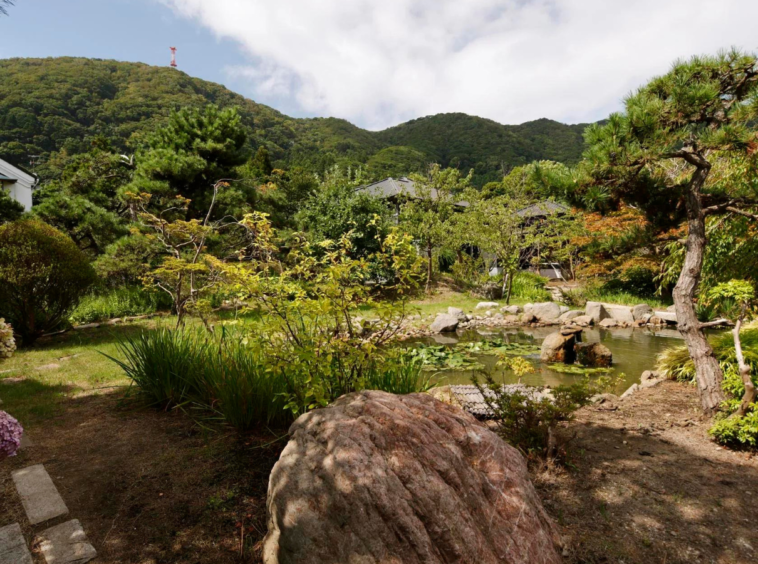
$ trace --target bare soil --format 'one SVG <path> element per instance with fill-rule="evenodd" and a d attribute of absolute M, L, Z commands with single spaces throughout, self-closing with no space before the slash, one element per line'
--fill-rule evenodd
<path fill-rule="evenodd" d="M 35 445 L 0 466 L 0 526 L 20 522 L 28 541 L 50 522 L 34 529 L 27 524 L 10 477 L 10 470 L 43 462 L 71 511 L 68 517 L 80 519 L 103 564 L 218 563 L 260 563 L 260 543 L 265 533 L 265 499 L 269 473 L 284 446 L 283 430 L 268 431 L 241 439 L 230 433 L 205 431 L 183 413 L 163 413 L 122 402 L 120 393 L 72 398 L 52 421 L 31 436 Z M 566 563 L 755 563 L 758 557 L 758 456 L 718 448 L 707 436 L 708 421 L 701 420 L 695 388 L 668 382 L 621 400 L 582 409 L 561 434 L 570 438 L 568 464 L 563 468 L 535 468 L 533 476 L 546 508 L 559 524 L 566 543 Z M 42 564 L 42 557 L 35 553 L 35 562 Z"/>
<path fill-rule="evenodd" d="M 583 408 L 562 433 L 567 438 L 575 436 L 568 445 L 569 461 L 564 469 L 538 471 L 534 478 L 546 508 L 561 526 L 567 542 L 566 561 L 580 563 L 758 563 L 758 457 L 744 452 L 736 452 L 718 447 L 706 434 L 711 423 L 700 415 L 697 393 L 694 387 L 673 382 L 665 382 L 658 386 L 642 390 L 626 399 Z"/>
<path fill-rule="evenodd" d="M 231 433 L 205 431 L 182 413 L 165 413 L 121 403 L 121 395 L 111 394 L 76 398 L 65 405 L 60 417 L 46 424 L 44 433 L 31 434 L 34 446 L 3 462 L 0 471 L 0 526 L 19 522 L 29 543 L 40 530 L 71 518 L 79 519 L 98 554 L 99 564 L 156 564 L 160 563 L 215 564 L 260 562 L 260 543 L 266 530 L 265 506 L 268 475 L 287 441 L 275 440 L 287 430 L 278 430 L 240 439 Z M 28 525 L 10 475 L 12 470 L 43 462 L 70 510 L 67 517 L 35 527 Z M 34 550 L 35 563 L 44 564 L 44 558 Z"/>

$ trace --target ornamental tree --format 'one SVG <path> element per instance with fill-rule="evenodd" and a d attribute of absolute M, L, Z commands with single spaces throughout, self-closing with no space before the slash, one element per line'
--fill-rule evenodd
<path fill-rule="evenodd" d="M 427 175 L 412 175 L 410 179 L 414 181 L 414 193 L 403 206 L 400 215 L 401 228 L 413 237 L 427 258 L 426 292 L 430 291 L 433 272 L 433 263 L 434 253 L 444 246 L 458 243 L 456 235 L 455 220 L 457 203 L 463 199 L 462 194 L 471 187 L 472 171 L 464 178 L 458 169 L 451 168 L 443 169 L 437 164 L 430 166 Z"/>
<path fill-rule="evenodd" d="M 625 203 L 641 208 L 650 220 L 663 229 L 686 221 L 687 229 L 684 261 L 673 293 L 678 324 L 695 366 L 702 407 L 705 412 L 715 412 L 725 398 L 721 389 L 722 371 L 696 315 L 695 304 L 707 244 L 706 220 L 708 216 L 731 214 L 756 220 L 758 205 L 756 139 L 755 119 L 758 114 L 758 61 L 754 55 L 733 51 L 712 57 L 695 57 L 685 62 L 677 62 L 668 74 L 654 79 L 626 99 L 624 112 L 611 115 L 606 124 L 590 126 L 585 134 L 588 147 L 583 165 L 589 179 L 583 188 L 585 196 L 603 200 L 605 208 L 614 203 Z"/>

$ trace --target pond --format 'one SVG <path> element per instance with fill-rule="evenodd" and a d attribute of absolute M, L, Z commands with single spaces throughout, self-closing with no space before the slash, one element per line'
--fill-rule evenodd
<path fill-rule="evenodd" d="M 613 369 L 615 374 L 623 374 L 624 378 L 612 392 L 620 394 L 634 383 L 639 383 L 641 372 L 654 369 L 656 356 L 665 349 L 683 344 L 680 333 L 674 329 L 662 329 L 655 332 L 645 328 L 616 328 L 612 329 L 591 328 L 583 330 L 582 342 L 600 342 L 609 348 L 613 354 Z M 455 334 L 443 334 L 417 339 L 412 342 L 430 345 L 443 345 L 454 350 L 463 350 L 465 343 L 490 340 L 501 340 L 505 343 L 531 345 L 532 350 L 537 350 L 546 336 L 558 330 L 557 327 L 481 328 Z M 536 372 L 521 378 L 521 383 L 537 386 L 555 386 L 576 382 L 582 378 L 582 374 L 570 374 L 559 372 L 540 362 L 538 352 L 525 356 L 535 364 Z M 469 353 L 484 370 L 503 383 L 514 383 L 519 380 L 511 371 L 496 367 L 497 357 L 492 354 Z M 439 385 L 452 384 L 470 384 L 474 370 L 470 368 L 447 369 L 434 371 L 433 381 Z"/>

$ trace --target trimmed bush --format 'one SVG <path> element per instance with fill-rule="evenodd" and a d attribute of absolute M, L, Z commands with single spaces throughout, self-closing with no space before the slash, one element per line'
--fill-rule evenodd
<path fill-rule="evenodd" d="M 0 317 L 5 317 L 11 324 L 24 345 L 30 344 L 44 333 L 54 329 L 67 319 L 69 314 L 96 280 L 96 274 L 84 254 L 69 237 L 51 226 L 37 220 L 22 220 L 0 226 Z"/>

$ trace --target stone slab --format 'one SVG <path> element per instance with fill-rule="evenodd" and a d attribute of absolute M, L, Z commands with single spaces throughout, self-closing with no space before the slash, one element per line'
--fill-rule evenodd
<path fill-rule="evenodd" d="M 677 323 L 677 318 L 675 312 L 663 311 L 655 311 L 654 315 L 665 321 L 669 323 Z"/>
<path fill-rule="evenodd" d="M 18 523 L 17 523 L 0 528 L 0 564 L 33 564 L 33 561 L 20 527 Z"/>
<path fill-rule="evenodd" d="M 632 324 L 635 320 L 631 307 L 621 305 L 609 304 L 602 304 L 612 319 L 621 322 Z"/>
<path fill-rule="evenodd" d="M 46 560 L 47 564 L 83 564 L 93 559 L 97 556 L 96 550 L 89 542 L 79 521 L 75 519 L 47 529 L 38 535 L 39 547 Z"/>
<path fill-rule="evenodd" d="M 30 523 L 34 525 L 67 514 L 68 509 L 43 465 L 39 464 L 15 471 L 11 474 Z"/>
<path fill-rule="evenodd" d="M 34 442 L 29 438 L 28 433 L 24 432 L 22 435 L 20 442 L 19 448 L 22 449 L 29 448 L 34 446 Z"/>

